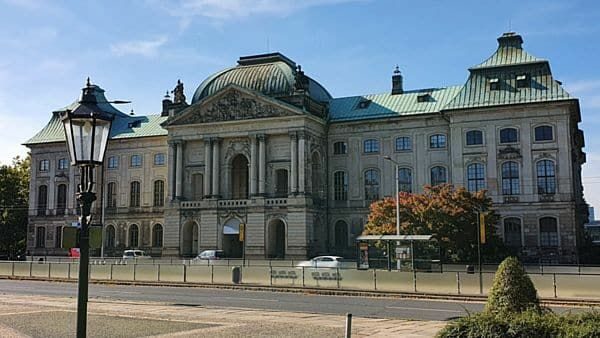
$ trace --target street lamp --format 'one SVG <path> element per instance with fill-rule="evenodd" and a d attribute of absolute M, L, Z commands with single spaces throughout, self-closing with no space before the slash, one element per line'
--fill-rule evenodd
<path fill-rule="evenodd" d="M 389 156 L 384 156 L 383 158 L 391 162 L 395 165 L 395 176 L 396 198 L 396 235 L 400 235 L 400 220 L 399 187 L 399 166 L 400 164 Z M 400 270 L 401 264 L 400 260 L 397 260 L 397 269 Z M 412 240 L 411 243 L 411 259 L 414 255 L 412 244 Z M 414 272 L 414 258 L 411 260 L 413 261 L 412 266 Z M 400 242 L 397 242 L 396 248 L 398 247 Z"/>
<path fill-rule="evenodd" d="M 103 163 L 109 135 L 114 114 L 103 111 L 99 106 L 95 93 L 96 87 L 91 85 L 88 77 L 86 87 L 82 89 L 82 95 L 78 105 L 74 110 L 67 110 L 62 118 L 68 150 L 71 160 L 71 164 L 80 167 L 80 182 L 76 196 L 81 208 L 80 231 L 80 257 L 78 287 L 77 326 L 77 338 L 86 337 L 87 319 L 89 252 L 89 226 L 92 203 L 96 200 L 96 195 L 93 189 L 93 175 L 94 167 Z"/>

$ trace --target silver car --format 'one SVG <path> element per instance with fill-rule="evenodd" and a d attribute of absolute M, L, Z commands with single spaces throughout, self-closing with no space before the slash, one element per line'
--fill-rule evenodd
<path fill-rule="evenodd" d="M 338 268 L 342 267 L 342 262 L 343 258 L 339 256 L 318 256 L 306 261 L 304 261 L 297 264 L 296 267 L 324 268 Z"/>

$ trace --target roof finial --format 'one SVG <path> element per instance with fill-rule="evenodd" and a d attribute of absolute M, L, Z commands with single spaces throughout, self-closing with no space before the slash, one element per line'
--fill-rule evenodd
<path fill-rule="evenodd" d="M 398 64 L 395 66 L 395 69 L 393 73 L 395 74 L 399 74 L 400 72 Z"/>
<path fill-rule="evenodd" d="M 169 92 L 167 89 L 165 96 L 164 97 L 165 99 L 169 99 L 170 97 Z"/>
<path fill-rule="evenodd" d="M 86 81 L 86 85 L 87 87 L 91 87 L 90 77 L 88 76 Z"/>

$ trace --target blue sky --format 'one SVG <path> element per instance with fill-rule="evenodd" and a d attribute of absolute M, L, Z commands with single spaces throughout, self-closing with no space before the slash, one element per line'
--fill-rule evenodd
<path fill-rule="evenodd" d="M 563 82 L 568 91 L 580 99 L 588 160 L 584 167 L 585 198 L 600 209 L 600 149 L 600 89 L 600 3 L 593 1 L 482 1 L 272 0 L 186 0 L 86 1 L 0 0 L 0 163 L 9 163 L 12 157 L 25 154 L 27 149 L 20 145 L 46 124 L 52 110 L 67 105 L 77 98 L 87 76 L 106 90 L 109 99 L 125 99 L 133 101 L 120 109 L 144 115 L 159 112 L 163 95 L 180 79 L 184 82 L 188 98 L 205 77 L 225 67 L 234 65 L 239 56 L 272 51 L 280 51 L 302 65 L 304 70 L 327 88 L 336 97 L 389 91 L 392 71 L 397 63 L 403 72 L 405 88 L 410 89 L 463 84 L 468 75 L 467 68 L 484 60 L 495 51 L 497 37 L 510 29 L 523 35 L 525 50 L 536 56 L 549 59 L 555 78 Z"/>

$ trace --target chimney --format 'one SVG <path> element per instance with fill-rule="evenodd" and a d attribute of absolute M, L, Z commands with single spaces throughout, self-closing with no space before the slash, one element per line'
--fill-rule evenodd
<path fill-rule="evenodd" d="M 168 90 L 165 95 L 164 98 L 162 101 L 162 109 L 161 116 L 169 116 L 169 106 L 173 103 L 170 99 L 170 96 Z"/>
<path fill-rule="evenodd" d="M 503 48 L 511 47 L 519 49 L 522 49 L 522 45 L 523 41 L 521 36 L 514 32 L 507 32 L 497 39 L 497 40 L 499 44 L 499 48 Z"/>
<path fill-rule="evenodd" d="M 393 73 L 392 80 L 392 90 L 391 94 L 394 95 L 403 93 L 403 78 L 399 70 L 400 69 L 397 65 Z"/>

